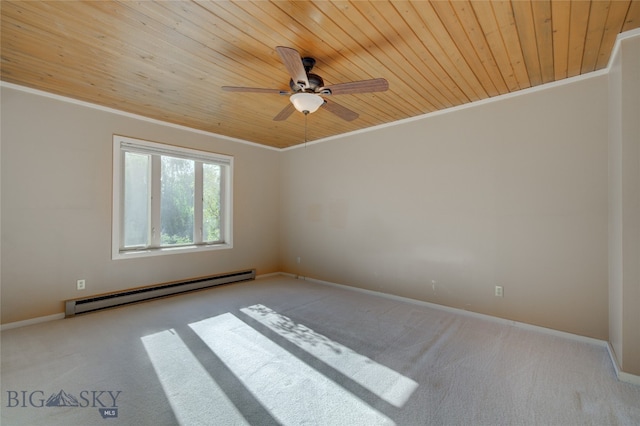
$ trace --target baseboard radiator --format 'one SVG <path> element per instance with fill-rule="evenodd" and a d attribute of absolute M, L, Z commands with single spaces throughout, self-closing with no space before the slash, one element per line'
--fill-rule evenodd
<path fill-rule="evenodd" d="M 192 291 L 204 289 L 215 286 L 243 281 L 254 280 L 256 275 L 255 269 L 240 271 L 218 275 L 202 277 L 181 281 L 143 287 L 117 292 L 65 301 L 65 318 L 72 317 L 78 314 L 87 313 L 110 308 L 149 300 Z"/>

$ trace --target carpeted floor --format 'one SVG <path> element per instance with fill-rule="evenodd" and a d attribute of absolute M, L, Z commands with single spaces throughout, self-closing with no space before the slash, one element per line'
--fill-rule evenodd
<path fill-rule="evenodd" d="M 2 331 L 1 397 L 1 425 L 324 425 L 640 425 L 640 387 L 617 381 L 605 346 L 419 305 L 283 276 L 277 276 L 36 325 Z"/>

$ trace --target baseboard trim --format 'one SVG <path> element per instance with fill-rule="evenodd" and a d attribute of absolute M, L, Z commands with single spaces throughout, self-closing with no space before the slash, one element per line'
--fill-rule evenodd
<path fill-rule="evenodd" d="M 316 283 L 369 294 L 386 298 L 441 310 L 512 326 L 523 329 L 535 331 L 542 333 L 575 341 L 592 344 L 606 348 L 615 371 L 616 376 L 620 381 L 640 386 L 640 376 L 621 371 L 609 342 L 602 340 L 548 328 L 478 313 L 419 300 L 361 288 L 344 285 L 312 278 L 308 277 L 298 276 L 286 273 L 281 274 L 299 279 Z"/>
<path fill-rule="evenodd" d="M 64 319 L 65 315 L 64 313 L 55 314 L 46 316 L 38 317 L 26 320 L 9 323 L 3 324 L 0 327 L 0 331 L 3 331 L 11 329 L 23 327 L 36 324 L 52 321 L 60 319 Z"/>
<path fill-rule="evenodd" d="M 621 381 L 635 385 L 640 386 L 640 376 L 625 372 L 621 370 L 619 365 L 613 348 L 610 342 L 607 342 L 607 349 L 615 371 L 617 377 Z"/>
<path fill-rule="evenodd" d="M 273 272 L 275 273 L 270 273 L 258 275 L 257 274 L 255 278 L 256 280 L 261 279 L 269 278 L 282 275 L 290 275 L 279 272 Z"/>
<path fill-rule="evenodd" d="M 598 345 L 603 347 L 607 345 L 606 341 L 585 336 L 578 335 L 571 333 L 506 319 L 461 309 L 419 300 L 376 291 L 329 282 L 307 277 L 299 277 L 302 279 L 321 284 L 328 285 L 365 293 L 399 301 L 415 304 L 432 308 L 449 312 L 486 320 L 512 326 L 523 329 L 526 329 L 582 342 Z"/>

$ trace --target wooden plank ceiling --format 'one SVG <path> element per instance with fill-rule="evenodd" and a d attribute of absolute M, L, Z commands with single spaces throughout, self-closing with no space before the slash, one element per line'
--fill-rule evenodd
<path fill-rule="evenodd" d="M 232 1 L 1 1 L 1 80 L 176 124 L 280 148 L 305 142 L 304 115 L 296 112 L 285 121 L 272 120 L 289 102 L 288 98 L 277 94 L 222 92 L 221 85 L 244 86 L 289 90 L 289 76 L 274 47 L 287 46 L 317 60 L 313 72 L 323 77 L 326 85 L 381 77 L 389 80 L 388 92 L 331 96 L 331 100 L 360 114 L 356 121 L 346 122 L 323 108 L 309 116 L 306 140 L 310 141 L 419 115 L 595 71 L 606 67 L 617 33 L 640 27 L 640 1 Z"/>

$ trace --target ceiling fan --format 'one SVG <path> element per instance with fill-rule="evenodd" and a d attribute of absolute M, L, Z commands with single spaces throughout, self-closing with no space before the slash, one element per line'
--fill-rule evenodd
<path fill-rule="evenodd" d="M 296 110 L 306 114 L 313 113 L 321 107 L 347 121 L 352 121 L 359 117 L 357 113 L 337 103 L 324 99 L 321 95 L 325 96 L 347 94 L 356 94 L 386 91 L 389 86 L 387 80 L 380 78 L 350 82 L 324 86 L 324 81 L 319 75 L 311 73 L 316 61 L 310 57 L 302 57 L 297 50 L 289 47 L 277 46 L 276 50 L 285 66 L 291 78 L 289 84 L 290 90 L 284 90 L 264 88 L 225 86 L 221 88 L 226 91 L 237 92 L 266 93 L 290 96 L 290 103 L 274 117 L 274 121 L 284 121 Z"/>

